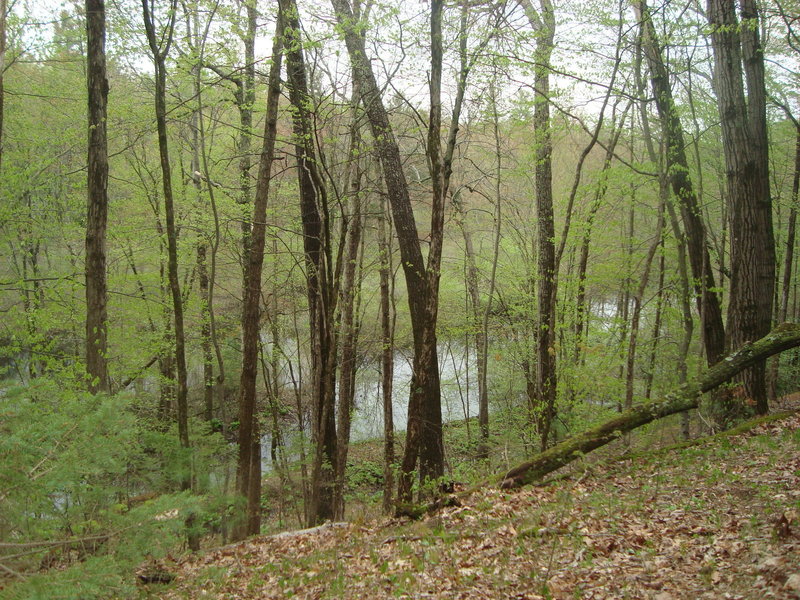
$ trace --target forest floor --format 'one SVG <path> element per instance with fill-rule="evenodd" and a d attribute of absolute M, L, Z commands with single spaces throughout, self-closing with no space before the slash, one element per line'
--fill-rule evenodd
<path fill-rule="evenodd" d="M 685 448 L 665 449 L 600 463 L 586 460 L 566 477 L 546 485 L 505 492 L 489 486 L 460 499 L 461 506 L 449 507 L 419 521 L 390 519 L 332 525 L 305 532 L 257 538 L 160 565 L 177 576 L 172 584 L 143 586 L 142 597 L 172 599 L 258 599 L 269 598 L 336 599 L 364 598 L 553 599 L 651 598 L 655 600 L 800 598 L 800 412 L 735 435 L 717 436 Z"/>

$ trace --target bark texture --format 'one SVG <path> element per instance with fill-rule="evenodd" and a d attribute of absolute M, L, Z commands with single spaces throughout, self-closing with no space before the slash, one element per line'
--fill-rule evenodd
<path fill-rule="evenodd" d="M 693 277 L 696 302 L 701 321 L 703 343 L 708 365 L 715 364 L 725 353 L 725 334 L 721 306 L 707 244 L 707 236 L 697 196 L 691 179 L 682 127 L 673 98 L 669 72 L 663 58 L 663 54 L 647 4 L 642 0 L 636 0 L 634 4 L 640 23 L 641 41 L 650 72 L 650 79 L 666 148 L 666 172 L 674 195 L 677 200 L 684 225 L 686 246 Z"/>
<path fill-rule="evenodd" d="M 542 450 L 548 446 L 552 422 L 555 416 L 557 383 L 555 342 L 557 277 L 552 180 L 552 144 L 550 126 L 550 88 L 549 75 L 551 58 L 554 47 L 555 25 L 555 15 L 551 0 L 540 0 L 538 11 L 529 0 L 520 0 L 521 4 L 536 35 L 535 66 L 535 100 L 533 122 L 536 142 L 535 191 L 537 218 L 537 281 L 538 327 L 536 339 L 536 401 L 533 407 Z"/>
<path fill-rule="evenodd" d="M 292 0 L 279 0 L 285 22 L 285 34 L 287 73 L 290 100 L 293 107 L 292 118 L 297 161 L 308 299 L 312 362 L 312 438 L 314 445 L 314 456 L 312 464 L 311 501 L 307 517 L 307 525 L 311 527 L 333 518 L 336 512 L 335 481 L 338 459 L 335 404 L 337 347 L 334 325 L 336 301 L 329 214 L 326 188 L 318 168 L 310 106 L 311 102 L 302 47 L 300 22 L 296 2 Z"/>
<path fill-rule="evenodd" d="M 87 175 L 88 192 L 85 249 L 86 335 L 86 367 L 89 380 L 88 385 L 90 391 L 110 393 L 111 389 L 107 363 L 107 300 L 106 277 L 106 235 L 108 208 L 108 161 L 106 117 L 109 86 L 106 75 L 105 39 L 106 33 L 104 0 L 86 0 L 88 115 L 88 152 Z M 4 31 L 3 27 L 0 51 L 4 54 L 5 48 Z M 0 6 L 4 12 L 5 6 Z M 4 13 L 0 18 L 5 19 Z"/>
<path fill-rule="evenodd" d="M 800 345 L 800 325 L 785 323 L 755 342 L 746 344 L 741 349 L 725 358 L 707 370 L 703 375 L 660 400 L 644 403 L 622 413 L 605 423 L 565 440 L 509 471 L 503 476 L 501 486 L 514 487 L 531 483 L 584 455 L 619 438 L 625 433 L 658 419 L 697 407 L 702 395 L 734 377 L 743 370 L 773 355 Z"/>
<path fill-rule="evenodd" d="M 253 207 L 252 227 L 249 252 L 246 253 L 244 294 L 242 314 L 242 368 L 240 378 L 238 407 L 239 425 L 237 475 L 237 492 L 246 506 L 246 516 L 234 529 L 233 540 L 260 533 L 260 494 L 261 486 L 259 425 L 256 414 L 256 383 L 257 379 L 260 325 L 261 281 L 266 235 L 266 214 L 272 165 L 274 160 L 280 86 L 283 28 L 282 14 L 279 10 L 272 50 L 272 61 L 268 77 L 267 110 L 264 133 L 264 142 L 260 158 L 259 171 Z"/>
<path fill-rule="evenodd" d="M 440 388 L 435 330 L 435 301 L 431 293 L 408 189 L 397 142 L 381 97 L 381 93 L 365 51 L 365 44 L 347 0 L 332 0 L 337 20 L 343 32 L 355 79 L 362 90 L 362 102 L 370 124 L 376 152 L 380 162 L 397 234 L 403 270 L 406 282 L 414 345 L 414 353 L 405 454 L 402 471 L 410 475 L 419 458 L 419 475 L 422 480 L 439 478 L 443 473 L 443 455 L 441 421 Z M 410 500 L 411 488 L 410 476 L 402 477 L 398 490 L 399 500 Z"/>
<path fill-rule="evenodd" d="M 734 3 L 729 0 L 708 0 L 708 16 L 715 62 L 715 86 L 721 122 L 727 177 L 727 187 L 730 216 L 731 269 L 730 304 L 728 311 L 728 348 L 735 349 L 766 334 L 771 326 L 775 279 L 775 256 L 769 176 L 763 51 L 759 38 L 760 18 L 755 0 L 740 0 L 741 20 L 737 19 Z M 747 396 L 754 401 L 758 414 L 765 414 L 768 410 L 764 361 L 752 365 L 742 376 Z M 743 407 L 729 406 L 718 419 L 723 423 Z"/>

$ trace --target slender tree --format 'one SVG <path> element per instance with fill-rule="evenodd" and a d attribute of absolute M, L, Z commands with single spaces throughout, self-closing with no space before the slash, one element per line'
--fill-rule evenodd
<path fill-rule="evenodd" d="M 409 413 L 403 471 L 406 476 L 400 479 L 398 499 L 406 503 L 411 497 L 411 473 L 419 457 L 420 463 L 419 473 L 421 480 L 436 479 L 442 475 L 444 466 L 440 416 L 436 418 L 437 406 L 440 415 L 440 387 L 435 333 L 436 299 L 432 297 L 407 184 L 398 145 L 382 99 L 380 90 L 366 52 L 364 39 L 347 0 L 331 0 L 347 47 L 355 79 L 361 89 L 363 106 L 369 120 L 378 158 L 380 162 L 397 233 L 403 269 L 406 281 L 414 345 Z M 442 221 L 434 216 L 432 223 L 439 225 Z M 434 209 L 434 214 L 438 216 L 440 210 Z"/>
<path fill-rule="evenodd" d="M 392 395 L 393 391 L 394 365 L 394 317 L 396 313 L 394 299 L 394 283 L 392 261 L 391 215 L 386 206 L 385 194 L 380 193 L 380 213 L 378 218 L 380 299 L 381 354 L 381 394 L 383 413 L 384 437 L 384 470 L 383 511 L 388 514 L 392 511 L 395 465 L 394 422 Z"/>
<path fill-rule="evenodd" d="M 279 0 L 285 19 L 287 76 L 291 103 L 295 150 L 297 161 L 309 312 L 312 364 L 312 436 L 314 444 L 314 458 L 312 464 L 311 505 L 308 511 L 308 525 L 312 526 L 334 517 L 335 509 L 334 489 L 338 458 L 335 408 L 337 344 L 334 327 L 334 314 L 337 300 L 334 288 L 334 276 L 329 213 L 326 188 L 318 169 L 310 107 L 311 102 L 301 41 L 299 14 L 294 0 Z"/>
<path fill-rule="evenodd" d="M 237 476 L 237 491 L 242 501 L 246 503 L 246 518 L 241 520 L 234 531 L 234 540 L 259 533 L 261 513 L 261 463 L 258 420 L 256 413 L 256 383 L 257 379 L 260 326 L 261 283 L 266 237 L 266 216 L 272 165 L 274 161 L 280 91 L 280 75 L 282 58 L 284 21 L 280 6 L 272 48 L 272 60 L 268 77 L 267 106 L 263 146 L 260 158 L 259 171 L 253 207 L 252 227 L 249 250 L 246 255 L 245 286 L 242 313 L 242 368 L 240 379 L 238 404 L 239 427 Z"/>
<path fill-rule="evenodd" d="M 536 35 L 536 47 L 534 53 L 534 85 L 535 91 L 533 124 L 536 143 L 535 168 L 535 197 L 537 216 L 537 278 L 538 326 L 536 338 L 536 421 L 542 449 L 548 446 L 552 421 L 555 415 L 557 382 L 555 345 L 556 319 L 556 280 L 555 233 L 553 209 L 552 172 L 552 144 L 550 126 L 550 66 L 555 34 L 555 14 L 551 0 L 539 0 L 539 7 L 535 8 L 530 0 L 519 0 Z"/>
<path fill-rule="evenodd" d="M 6 67 L 6 45 L 7 36 L 6 32 L 7 14 L 7 0 L 0 0 L 0 167 L 2 167 L 2 161 L 4 149 L 3 140 L 4 142 L 4 109 L 5 101 L 4 78 Z"/>
<path fill-rule="evenodd" d="M 360 91 L 355 85 L 351 97 L 349 161 L 346 167 L 345 186 L 349 199 L 349 213 L 344 227 L 347 232 L 344 253 L 343 280 L 339 290 L 340 299 L 339 336 L 341 347 L 341 353 L 337 417 L 337 433 L 338 431 L 335 512 L 338 519 L 344 518 L 344 495 L 345 473 L 350 440 L 351 416 L 354 406 L 357 365 L 356 355 L 359 329 L 357 300 L 360 296 L 362 278 L 358 272 L 363 257 L 362 172 L 361 114 L 359 110 Z"/>
<path fill-rule="evenodd" d="M 177 0 L 171 0 L 164 32 L 160 37 L 156 31 L 156 19 L 153 12 L 154 0 L 142 0 L 143 17 L 146 35 L 153 58 L 155 73 L 155 90 L 154 97 L 166 224 L 165 232 L 168 246 L 168 280 L 171 294 L 175 342 L 175 364 L 177 379 L 177 389 L 176 394 L 178 433 L 181 446 L 186 449 L 190 447 L 188 421 L 188 395 L 183 306 L 178 270 L 177 234 L 167 133 L 166 82 L 166 60 L 172 43 L 177 13 Z M 184 474 L 181 485 L 184 489 L 188 489 L 192 482 L 188 472 Z"/>
<path fill-rule="evenodd" d="M 708 249 L 706 227 L 701 214 L 700 205 L 691 180 L 682 127 L 673 97 L 669 74 L 648 6 L 644 0 L 635 0 L 634 4 L 640 23 L 640 41 L 649 66 L 651 84 L 666 146 L 666 171 L 674 196 L 677 200 L 686 233 L 685 238 L 693 277 L 696 299 L 702 327 L 702 338 L 708 365 L 715 364 L 725 353 L 725 332 L 720 301 Z"/>

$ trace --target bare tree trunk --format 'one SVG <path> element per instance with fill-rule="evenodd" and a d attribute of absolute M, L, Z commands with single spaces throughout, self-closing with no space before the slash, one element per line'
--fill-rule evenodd
<path fill-rule="evenodd" d="M 384 428 L 384 471 L 383 511 L 388 514 L 392 511 L 393 501 L 395 458 L 393 412 L 394 342 L 394 294 L 392 262 L 392 248 L 390 214 L 386 207 L 385 196 L 381 192 L 380 199 L 380 213 L 378 225 L 380 264 L 379 268 L 380 284 L 380 313 L 382 350 L 381 351 L 381 388 Z"/>
<path fill-rule="evenodd" d="M 2 167 L 2 161 L 4 150 L 4 75 L 6 68 L 6 45 L 7 36 L 6 32 L 7 16 L 7 0 L 0 0 L 0 170 Z"/>
<path fill-rule="evenodd" d="M 309 311 L 311 342 L 313 392 L 312 390 L 314 459 L 312 463 L 311 502 L 307 525 L 311 527 L 335 517 L 335 476 L 338 466 L 335 403 L 336 362 L 337 346 L 334 327 L 335 298 L 331 252 L 330 224 L 325 186 L 318 172 L 309 107 L 310 103 L 300 32 L 299 17 L 295 0 L 279 0 L 286 20 L 286 35 L 292 44 L 287 44 L 286 57 L 290 99 L 293 106 L 293 123 L 295 150 L 297 158 Z"/>
<path fill-rule="evenodd" d="M 251 141 L 253 133 L 253 106 L 255 102 L 255 43 L 258 14 L 256 0 L 246 1 L 247 25 L 243 38 L 245 57 L 243 77 L 235 82 L 237 86 L 236 101 L 240 119 L 240 132 L 237 148 L 240 158 L 239 165 L 241 194 L 237 202 L 243 205 L 249 204 L 251 187 L 250 180 L 250 170 L 252 165 L 251 154 Z M 243 219 L 242 226 L 243 241 L 246 255 L 247 245 L 251 224 Z"/>
<path fill-rule="evenodd" d="M 617 439 L 623 434 L 658 419 L 698 407 L 699 400 L 702 395 L 734 377 L 744 369 L 777 353 L 800 346 L 800 325 L 785 323 L 755 342 L 745 344 L 736 352 L 709 368 L 697 379 L 683 386 L 663 399 L 641 404 L 600 425 L 569 438 L 506 473 L 502 480 L 502 487 L 509 488 L 531 483 L 584 455 Z"/>
<path fill-rule="evenodd" d="M 200 332 L 203 361 L 203 395 L 204 417 L 209 423 L 213 417 L 214 383 L 213 366 L 213 359 L 210 335 L 210 316 L 208 303 L 209 287 L 209 279 L 207 265 L 207 244 L 199 243 L 196 249 L 196 255 L 198 274 L 198 279 L 201 307 L 201 325 Z"/>
<path fill-rule="evenodd" d="M 715 87 L 722 127 L 723 144 L 727 173 L 727 187 L 731 218 L 731 282 L 728 318 L 729 347 L 735 349 L 749 340 L 757 339 L 768 332 L 771 324 L 775 279 L 775 253 L 770 196 L 763 51 L 759 38 L 759 14 L 755 0 L 742 0 L 740 4 L 742 16 L 741 27 L 735 12 L 734 3 L 726 0 L 708 0 L 708 15 L 715 61 Z M 747 397 L 753 400 L 757 414 L 766 414 L 768 407 L 765 379 L 765 362 L 759 362 L 742 374 Z M 724 421 L 742 411 L 744 407 L 728 406 L 720 418 Z"/>
<path fill-rule="evenodd" d="M 88 188 L 85 273 L 86 303 L 86 364 L 89 391 L 110 393 L 111 389 L 107 361 L 107 301 L 106 278 L 106 234 L 108 207 L 108 160 L 106 115 L 107 111 L 108 83 L 106 76 L 105 36 L 106 32 L 104 0 L 86 0 L 88 104 L 88 157 L 87 170 Z M 3 1 L 0 32 L 0 54 L 5 54 L 5 3 Z M 0 78 L 4 66 L 0 59 Z M 2 117 L 2 107 L 0 103 L 0 120 Z M 0 121 L 0 144 L 2 132 Z"/>
<path fill-rule="evenodd" d="M 218 410 L 224 410 L 224 394 L 225 368 L 217 332 L 214 306 L 217 258 L 221 236 L 219 215 L 212 178 L 208 163 L 201 71 L 205 54 L 205 44 L 208 32 L 208 25 L 201 36 L 199 29 L 199 21 L 195 10 L 191 22 L 187 14 L 187 29 L 191 42 L 193 55 L 197 56 L 197 63 L 192 69 L 194 92 L 197 106 L 192 115 L 193 154 L 192 175 L 200 201 L 203 181 L 207 186 L 207 193 L 213 219 L 214 229 L 210 246 L 210 268 L 207 260 L 209 245 L 204 238 L 199 241 L 197 247 L 197 268 L 201 300 L 201 346 L 203 358 L 204 406 L 205 419 L 211 423 L 214 415 L 215 389 Z M 218 373 L 215 383 L 213 363 L 216 355 Z"/>
<path fill-rule="evenodd" d="M 168 149 L 166 118 L 166 67 L 165 63 L 172 41 L 176 16 L 176 0 L 171 0 L 169 17 L 165 32 L 160 36 L 155 32 L 155 21 L 152 11 L 152 0 L 142 0 L 144 24 L 155 67 L 155 106 L 164 198 L 166 226 L 166 234 L 168 246 L 168 278 L 172 298 L 175 341 L 175 354 L 177 381 L 176 401 L 179 439 L 182 447 L 186 449 L 190 447 L 188 424 L 188 398 L 183 307 L 178 274 L 177 235 L 171 177 L 171 168 Z M 191 484 L 188 461 L 186 465 L 187 472 L 183 476 L 182 487 L 187 490 Z M 162 40 L 163 46 L 159 46 L 159 36 Z"/>
<path fill-rule="evenodd" d="M 355 78 L 362 91 L 362 101 L 369 120 L 393 213 L 407 287 L 414 342 L 414 355 L 406 446 L 403 468 L 405 475 L 399 484 L 399 499 L 406 503 L 411 497 L 411 474 L 419 456 L 420 460 L 419 474 L 422 480 L 438 478 L 443 472 L 443 452 L 440 419 L 435 418 L 436 407 L 440 408 L 440 393 L 435 331 L 436 301 L 430 290 L 411 203 L 398 146 L 370 63 L 367 58 L 364 40 L 357 29 L 349 3 L 345 0 L 331 0 L 347 46 Z M 425 405 L 435 407 L 423 413 Z"/>
<path fill-rule="evenodd" d="M 789 313 L 789 299 L 791 287 L 796 235 L 796 228 L 798 201 L 798 193 L 800 189 L 800 123 L 792 117 L 790 113 L 785 111 L 795 124 L 796 132 L 795 160 L 792 189 L 787 227 L 786 247 L 784 259 L 781 298 L 778 310 L 778 322 L 785 322 Z M 775 399 L 780 356 L 776 356 L 771 360 L 770 375 L 770 384 L 771 398 Z"/>
<path fill-rule="evenodd" d="M 361 255 L 363 224 L 361 190 L 362 170 L 359 156 L 361 143 L 358 119 L 358 109 L 359 93 L 356 87 L 353 92 L 350 133 L 351 138 L 349 155 L 351 159 L 348 169 L 350 204 L 349 225 L 347 229 L 347 245 L 344 255 L 344 277 L 340 292 L 341 328 L 341 356 L 337 421 L 338 440 L 337 445 L 338 456 L 337 461 L 335 496 L 335 517 L 339 520 L 343 519 L 345 510 L 344 499 L 345 473 L 350 440 L 351 420 L 355 393 L 356 373 L 356 356 L 358 333 L 356 298 L 360 296 L 361 278 L 357 271 Z"/>
<path fill-rule="evenodd" d="M 685 229 L 689 261 L 691 265 L 698 308 L 701 320 L 702 336 L 708 365 L 715 364 L 723 355 L 725 348 L 725 336 L 720 299 L 717 292 L 707 244 L 707 237 L 698 200 L 692 185 L 681 124 L 670 86 L 669 74 L 663 58 L 649 10 L 644 0 L 633 0 L 634 7 L 637 11 L 640 21 L 642 44 L 651 74 L 651 83 L 661 124 L 665 137 L 667 159 L 665 169 L 670 179 L 674 195 L 678 200 Z"/>
<path fill-rule="evenodd" d="M 555 15 L 550 0 L 541 0 L 537 11 L 529 0 L 520 0 L 521 4 L 536 34 L 536 49 L 534 53 L 535 73 L 534 133 L 536 141 L 535 184 L 538 242 L 537 264 L 538 302 L 537 368 L 536 375 L 538 405 L 536 419 L 542 450 L 548 446 L 552 422 L 555 416 L 557 380 L 555 343 L 556 317 L 556 295 L 555 230 L 554 226 L 552 180 L 552 148 L 549 106 L 550 101 L 549 72 L 555 32 Z"/>
<path fill-rule="evenodd" d="M 666 197 L 666 208 L 675 240 L 678 257 L 677 264 L 679 280 L 678 300 L 680 304 L 683 325 L 681 340 L 679 344 L 677 365 L 679 386 L 687 381 L 688 372 L 687 359 L 694 328 L 691 304 L 692 289 L 689 282 L 689 269 L 687 265 L 687 244 L 671 198 Z M 645 144 L 651 163 L 660 165 L 660 185 L 669 185 L 673 183 L 666 169 L 666 164 L 669 160 L 669 145 L 662 149 L 666 160 L 659 161 L 652 135 L 645 97 L 646 86 L 643 79 L 641 69 L 641 54 L 646 42 L 654 42 L 653 31 L 645 25 L 640 26 L 635 66 L 636 85 L 639 97 L 639 105 Z M 648 376 L 646 399 L 651 400 L 651 386 L 656 356 L 656 345 L 660 319 L 657 316 L 655 329 L 650 372 Z M 690 438 L 690 426 L 689 413 L 685 412 L 681 414 L 682 435 L 686 439 Z M 664 257 L 662 253 L 659 286 L 659 317 L 663 299 Z M 700 295 L 700 308 L 704 311 L 702 298 Z M 654 56 L 660 59 L 660 52 L 655 51 Z M 643 31 L 650 31 L 651 35 L 645 36 Z M 647 11 L 643 4 L 642 10 Z"/>
<path fill-rule="evenodd" d="M 452 200 L 458 215 L 456 219 L 462 231 L 465 245 L 466 273 L 466 285 L 472 307 L 472 327 L 475 340 L 477 370 L 480 440 L 476 454 L 478 459 L 489 459 L 489 409 L 488 386 L 488 330 L 495 285 L 501 235 L 502 205 L 501 182 L 502 158 L 500 147 L 499 117 L 495 103 L 497 91 L 493 83 L 491 87 L 494 140 L 495 144 L 495 185 L 492 264 L 489 279 L 489 287 L 485 304 L 481 302 L 475 251 L 470 230 L 465 221 L 466 213 L 460 201 Z"/>
<path fill-rule="evenodd" d="M 575 364 L 582 362 L 582 347 L 588 333 L 588 309 L 585 288 L 592 231 L 596 214 L 603 202 L 607 189 L 607 172 L 611 165 L 615 150 L 622 132 L 629 105 L 622 112 L 618 126 L 615 118 L 612 127 L 611 141 L 607 144 L 604 160 L 598 177 L 599 182 L 587 215 L 585 227 L 581 242 L 577 275 L 578 287 L 576 297 L 575 335 L 574 358 Z"/>
<path fill-rule="evenodd" d="M 201 324 L 200 333 L 203 362 L 203 393 L 204 417 L 207 422 L 211 421 L 213 417 L 214 386 L 209 301 L 209 280 L 207 264 L 207 245 L 201 235 L 196 247 L 196 264 L 197 268 L 200 300 Z M 194 97 L 198 100 L 198 107 L 192 112 L 191 119 L 192 147 L 191 176 L 196 192 L 196 199 L 199 204 L 202 200 L 202 183 L 200 159 L 200 123 L 203 117 L 201 99 L 200 64 L 192 67 Z M 198 30 L 199 26 L 196 13 L 190 16 L 187 12 L 186 17 L 186 24 L 192 52 L 203 54 L 199 47 Z M 208 172 L 205 179 L 208 180 Z"/>
<path fill-rule="evenodd" d="M 648 283 L 653 260 L 658 249 L 662 242 L 663 218 L 664 206 L 668 192 L 666 182 L 663 178 L 660 184 L 660 195 L 661 199 L 658 212 L 656 232 L 647 253 L 640 282 L 633 296 L 633 309 L 631 320 L 626 367 L 626 391 L 624 409 L 628 410 L 633 407 L 635 363 L 642 306 L 644 296 Z"/>
<path fill-rule="evenodd" d="M 242 367 L 239 389 L 239 427 L 237 477 L 237 493 L 246 505 L 246 516 L 235 525 L 232 537 L 234 541 L 260 532 L 261 465 L 259 424 L 256 414 L 256 390 L 260 324 L 261 278 L 263 266 L 266 232 L 266 214 L 272 165 L 274 160 L 280 86 L 280 77 L 284 30 L 282 10 L 279 9 L 272 49 L 272 61 L 268 77 L 267 112 L 265 121 L 264 142 L 260 158 L 259 171 L 253 209 L 252 228 L 249 251 L 246 256 L 245 289 L 242 312 Z"/>
<path fill-rule="evenodd" d="M 619 327 L 619 337 L 618 356 L 620 360 L 618 378 L 623 381 L 625 373 L 625 365 L 622 361 L 624 349 L 627 345 L 631 295 L 633 262 L 633 242 L 635 221 L 634 216 L 635 193 L 632 189 L 631 202 L 628 213 L 627 231 L 623 229 L 622 239 L 628 242 L 623 244 L 625 252 L 625 276 L 620 283 L 615 314 L 615 320 Z M 617 411 L 622 412 L 624 408 L 624 401 L 620 396 L 617 401 Z"/>
<path fill-rule="evenodd" d="M 654 319 L 652 338 L 650 346 L 650 352 L 647 371 L 645 375 L 645 389 L 644 398 L 649 401 L 651 398 L 658 352 L 659 341 L 661 333 L 663 308 L 665 295 L 664 283 L 665 279 L 665 254 L 663 250 L 663 237 L 662 239 L 662 251 L 659 258 L 659 270 L 657 286 L 656 311 Z"/>

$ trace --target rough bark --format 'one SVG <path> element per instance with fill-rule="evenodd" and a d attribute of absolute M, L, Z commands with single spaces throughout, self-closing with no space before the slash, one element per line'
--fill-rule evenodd
<path fill-rule="evenodd" d="M 368 118 L 391 206 L 400 249 L 401 258 L 407 289 L 414 344 L 413 371 L 409 404 L 409 417 L 406 436 L 406 450 L 402 470 L 408 475 L 402 478 L 398 490 L 399 500 L 408 501 L 411 495 L 411 473 L 420 458 L 419 475 L 422 480 L 439 478 L 443 472 L 443 456 L 441 418 L 435 419 L 436 407 L 441 412 L 439 375 L 435 331 L 436 299 L 432 297 L 408 189 L 398 145 L 381 97 L 381 93 L 365 49 L 365 44 L 347 0 L 331 0 L 348 50 L 354 77 L 362 91 L 362 101 Z M 432 408 L 424 413 L 425 406 Z"/>
<path fill-rule="evenodd" d="M 336 512 L 335 491 L 335 478 L 338 460 L 335 405 L 336 391 L 336 359 L 337 351 L 334 327 L 334 315 L 336 299 L 333 281 L 330 230 L 326 190 L 318 169 L 310 110 L 311 99 L 308 89 L 298 10 L 294 0 L 280 0 L 285 22 L 287 76 L 290 100 L 293 107 L 292 119 L 297 162 L 307 286 L 312 363 L 312 439 L 314 443 L 314 458 L 312 463 L 311 496 L 307 525 L 311 527 L 334 517 Z"/>
<path fill-rule="evenodd" d="M 640 39 L 648 63 L 652 88 L 666 147 L 666 170 L 673 193 L 678 201 L 686 233 L 685 237 L 694 283 L 695 295 L 701 322 L 702 336 L 708 365 L 716 363 L 725 352 L 725 333 L 719 295 L 716 291 L 716 285 L 707 244 L 707 236 L 698 199 L 691 180 L 682 127 L 674 101 L 668 71 L 650 14 L 649 9 L 643 0 L 633 0 L 640 22 Z"/>
<path fill-rule="evenodd" d="M 246 256 L 245 284 L 242 313 L 242 366 L 239 388 L 239 422 L 237 480 L 237 492 L 246 504 L 246 517 L 237 524 L 232 535 L 234 540 L 260 533 L 260 492 L 261 488 L 259 426 L 256 414 L 256 389 L 260 326 L 261 281 L 266 235 L 266 214 L 272 165 L 274 160 L 280 86 L 283 28 L 282 14 L 279 10 L 272 50 L 272 61 L 268 77 L 267 110 L 262 151 L 260 156 L 259 171 L 254 199 L 250 250 Z"/>
<path fill-rule="evenodd" d="M 538 11 L 529 0 L 520 0 L 521 4 L 536 35 L 534 86 L 535 90 L 533 123 L 536 142 L 535 165 L 535 196 L 537 216 L 537 275 L 538 333 L 536 343 L 536 422 L 542 450 L 548 446 L 552 422 L 555 416 L 557 379 L 555 343 L 556 317 L 556 289 L 555 234 L 553 208 L 552 173 L 552 146 L 550 126 L 550 89 L 549 74 L 551 57 L 554 47 L 555 17 L 551 0 L 540 0 Z"/>
<path fill-rule="evenodd" d="M 731 279 L 728 319 L 729 348 L 736 349 L 747 341 L 762 337 L 769 329 L 771 324 L 775 281 L 775 256 L 769 176 L 763 51 L 759 38 L 760 20 L 755 0 L 741 0 L 741 22 L 736 17 L 734 3 L 727 0 L 708 0 L 708 13 L 715 66 L 715 88 L 721 121 L 727 178 L 728 201 L 730 209 Z M 757 414 L 765 414 L 768 410 L 764 361 L 742 373 L 746 394 L 755 404 Z M 723 423 L 731 416 L 723 414 L 716 418 Z"/>
<path fill-rule="evenodd" d="M 85 246 L 86 341 L 86 364 L 89 391 L 94 392 L 111 392 L 107 361 L 107 301 L 106 278 L 106 235 L 108 208 L 108 161 L 106 117 L 109 85 L 106 76 L 105 40 L 106 34 L 104 0 L 86 0 L 88 114 L 87 215 Z M 0 53 L 4 53 L 5 42 L 3 38 Z M 0 36 L 5 36 L 4 27 Z M 3 11 L 3 20 L 5 6 L 0 6 Z"/>
<path fill-rule="evenodd" d="M 567 439 L 530 460 L 508 471 L 502 478 L 502 487 L 514 487 L 531 483 L 584 455 L 617 439 L 623 434 L 658 419 L 697 407 L 701 395 L 728 381 L 745 369 L 773 355 L 800 345 L 800 325 L 785 323 L 755 342 L 745 344 L 737 351 L 706 370 L 701 376 L 662 399 L 642 404 L 622 413 L 600 425 Z"/>

